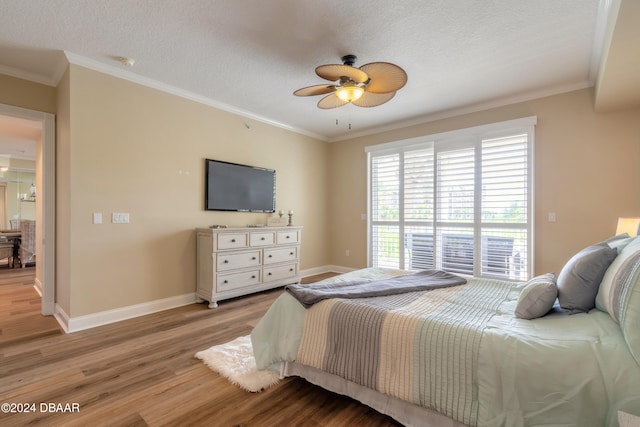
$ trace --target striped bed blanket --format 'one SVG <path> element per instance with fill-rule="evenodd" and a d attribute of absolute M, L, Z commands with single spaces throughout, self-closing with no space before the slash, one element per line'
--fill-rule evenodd
<path fill-rule="evenodd" d="M 429 407 L 469 426 L 476 426 L 478 415 L 478 384 L 477 373 L 479 349 L 483 329 L 512 289 L 509 283 L 495 280 L 482 280 L 474 284 L 371 298 L 339 299 L 324 300 L 307 309 L 296 361 L 342 377 L 361 385 L 421 406 Z"/>

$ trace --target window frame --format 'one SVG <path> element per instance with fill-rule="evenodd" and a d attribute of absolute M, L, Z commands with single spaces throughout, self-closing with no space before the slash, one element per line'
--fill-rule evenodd
<path fill-rule="evenodd" d="M 527 275 L 524 279 L 532 278 L 535 264 L 534 239 L 535 235 L 534 194 L 535 194 L 534 157 L 536 116 L 528 117 L 423 136 L 364 147 L 367 154 L 367 266 L 373 266 L 373 256 L 372 239 L 374 228 L 378 223 L 373 221 L 372 196 L 372 159 L 379 156 L 400 154 L 398 177 L 400 183 L 404 183 L 404 155 L 407 152 L 433 147 L 434 159 L 434 180 L 437 173 L 437 156 L 439 152 L 451 151 L 457 148 L 468 148 L 473 147 L 475 159 L 474 184 L 474 221 L 468 225 L 473 228 L 474 244 L 474 253 L 480 253 L 482 243 L 480 238 L 483 228 L 492 227 L 500 228 L 505 225 L 501 223 L 495 224 L 482 222 L 481 186 L 482 166 L 482 142 L 489 139 L 513 136 L 520 134 L 527 134 L 527 210 L 526 214 L 527 220 L 521 228 L 527 231 Z M 405 219 L 404 210 L 404 184 L 399 187 L 398 201 L 399 215 L 397 221 L 388 221 L 389 224 L 398 225 L 398 236 L 405 236 L 405 228 L 412 222 Z M 437 214 L 437 183 L 434 183 L 434 208 L 433 227 L 434 231 L 442 227 Z M 474 258 L 473 273 L 476 277 L 482 276 L 482 262 Z M 405 251 L 400 249 L 398 262 L 400 267 L 405 266 Z M 493 277 L 489 274 L 484 276 Z"/>

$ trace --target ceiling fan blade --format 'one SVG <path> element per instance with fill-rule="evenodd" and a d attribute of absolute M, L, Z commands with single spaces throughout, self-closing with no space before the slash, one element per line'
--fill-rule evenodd
<path fill-rule="evenodd" d="M 336 81 L 341 79 L 341 77 L 347 77 L 357 83 L 363 83 L 367 81 L 369 77 L 366 72 L 362 71 L 363 70 L 347 65 L 329 64 L 318 66 L 315 70 L 317 75 L 325 79 L 332 81 Z"/>
<path fill-rule="evenodd" d="M 394 64 L 386 62 L 375 62 L 373 63 L 366 64 L 359 68 L 366 73 L 371 80 L 367 85 L 367 92 L 380 94 L 397 91 L 405 85 L 407 81 L 407 73 L 401 68 Z"/>
<path fill-rule="evenodd" d="M 341 99 L 334 93 L 321 99 L 317 104 L 318 108 L 323 109 L 330 109 L 340 107 L 348 103 L 348 102 Z"/>
<path fill-rule="evenodd" d="M 360 107 L 374 107 L 386 103 L 394 97 L 396 93 L 395 91 L 381 94 L 376 93 L 372 93 L 365 91 L 363 95 L 359 99 L 352 101 L 352 105 L 353 104 Z"/>
<path fill-rule="evenodd" d="M 330 93 L 335 91 L 335 85 L 329 85 L 323 84 L 321 85 L 317 85 L 305 87 L 300 89 L 296 90 L 293 94 L 297 96 L 312 96 L 325 94 Z"/>

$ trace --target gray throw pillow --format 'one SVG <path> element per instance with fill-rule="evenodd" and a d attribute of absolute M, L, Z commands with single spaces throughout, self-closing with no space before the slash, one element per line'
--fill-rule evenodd
<path fill-rule="evenodd" d="M 552 272 L 535 277 L 527 282 L 522 291 L 519 297 L 515 311 L 515 317 L 522 319 L 533 319 L 541 317 L 547 314 L 553 306 L 556 300 L 558 293 L 556 285 L 556 275 Z"/>
<path fill-rule="evenodd" d="M 603 277 L 608 267 L 617 255 L 618 251 L 603 242 L 583 249 L 571 258 L 564 266 L 557 278 L 558 298 L 561 307 L 568 310 L 573 314 L 583 312 L 587 312 L 595 307 L 595 300 Z"/>

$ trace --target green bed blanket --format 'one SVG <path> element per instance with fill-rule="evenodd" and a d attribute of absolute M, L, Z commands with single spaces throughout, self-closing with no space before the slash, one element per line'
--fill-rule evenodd
<path fill-rule="evenodd" d="M 281 361 L 294 361 L 345 376 L 352 381 L 413 403 L 434 409 L 468 425 L 493 426 L 616 426 L 618 409 L 640 414 L 640 368 L 631 357 L 619 328 L 606 313 L 597 311 L 569 316 L 558 311 L 536 320 L 517 319 L 512 315 L 521 288 L 509 282 L 474 278 L 466 286 L 395 296 L 346 301 L 340 299 L 324 301 L 307 310 L 286 292 L 281 295 L 253 331 L 252 338 L 257 365 L 261 370 Z M 363 276 L 372 279 L 402 274 L 394 270 L 366 269 L 332 279 L 348 281 Z M 347 323 L 335 321 L 336 314 Z M 350 330 L 344 324 L 352 324 L 355 329 Z M 349 366 L 349 359 L 358 362 Z M 472 292 L 460 291 L 472 287 Z"/>

